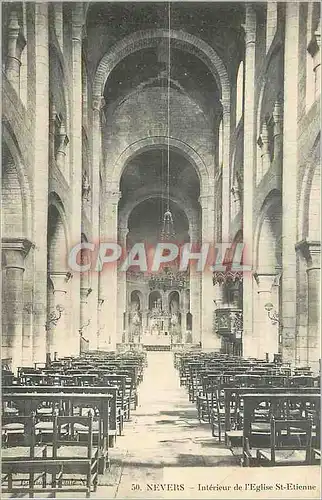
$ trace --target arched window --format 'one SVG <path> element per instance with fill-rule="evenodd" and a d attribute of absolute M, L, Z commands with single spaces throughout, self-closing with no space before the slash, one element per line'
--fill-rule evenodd
<path fill-rule="evenodd" d="M 236 95 L 236 125 L 238 125 L 241 118 L 242 118 L 243 112 L 244 88 L 244 66 L 243 61 L 241 61 L 239 67 L 237 76 Z"/>

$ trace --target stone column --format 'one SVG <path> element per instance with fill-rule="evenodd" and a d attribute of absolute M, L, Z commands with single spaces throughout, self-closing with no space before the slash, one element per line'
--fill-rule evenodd
<path fill-rule="evenodd" d="M 147 329 L 148 323 L 148 313 L 149 313 L 148 309 L 144 309 L 142 312 L 142 336 L 144 336 Z"/>
<path fill-rule="evenodd" d="M 190 310 L 192 317 L 192 343 L 199 343 L 201 340 L 201 273 L 197 271 L 192 267 L 190 267 Z M 198 243 L 199 239 L 198 230 L 198 226 L 196 221 L 190 221 L 190 231 L 189 229 L 190 241 L 192 243 Z"/>
<path fill-rule="evenodd" d="M 81 286 L 80 291 L 80 327 L 79 332 L 85 339 L 89 341 L 89 347 L 91 348 L 93 343 L 93 339 L 91 337 L 91 332 L 92 312 L 89 306 L 89 296 L 93 290 L 88 286 Z"/>
<path fill-rule="evenodd" d="M 216 316 L 216 310 L 226 307 L 224 296 L 224 283 L 221 281 L 217 281 L 214 274 L 213 279 L 213 302 L 212 325 L 212 329 L 213 335 L 216 339 L 216 349 L 220 348 L 222 341 L 221 337 L 217 334 L 215 326 Z"/>
<path fill-rule="evenodd" d="M 282 352 L 283 361 L 294 363 L 295 359 L 297 323 L 297 308 L 296 275 L 297 271 L 295 246 L 297 235 L 297 177 L 294 173 L 297 167 L 298 157 L 297 147 L 298 141 L 298 115 L 299 99 L 298 95 L 299 81 L 299 22 L 299 4 L 295 2 L 288 2 L 286 6 L 285 35 L 284 62 L 284 120 L 283 135 L 284 139 L 283 148 L 283 175 L 282 196 L 283 204 L 282 208 L 283 218 L 282 222 L 283 228 L 282 251 L 283 260 L 282 265 L 283 269 L 282 282 L 282 315 L 283 329 Z"/>
<path fill-rule="evenodd" d="M 102 343 L 104 334 L 105 325 L 104 321 L 104 317 L 102 313 L 104 301 L 104 299 L 99 296 L 97 304 L 98 321 L 97 340 L 97 349 L 99 349 L 102 347 Z M 100 292 L 100 285 L 99 287 L 99 294 Z M 102 339 L 100 338 L 103 337 Z"/>
<path fill-rule="evenodd" d="M 72 208 L 71 227 L 71 244 L 75 245 L 81 242 L 81 219 L 82 197 L 82 97 L 82 51 L 83 19 L 83 7 L 80 2 L 76 2 L 71 6 L 72 12 L 72 114 L 72 122 L 71 126 L 72 134 L 71 152 L 72 156 L 72 166 L 71 170 L 72 188 L 71 204 Z M 71 335 L 73 339 L 74 351 L 75 355 L 79 354 L 80 303 L 80 273 L 75 273 L 72 285 L 73 319 Z"/>
<path fill-rule="evenodd" d="M 93 105 L 92 140 L 92 195 L 91 200 L 92 242 L 98 246 L 100 239 L 100 229 L 99 231 L 100 219 L 99 209 L 100 203 L 100 170 L 102 158 L 101 131 L 101 112 L 105 102 L 101 96 L 93 97 Z M 99 298 L 99 273 L 95 272 L 91 272 L 91 284 L 92 292 L 90 298 L 92 312 L 91 317 L 91 322 L 88 328 L 90 344 L 90 350 L 96 350 L 98 346 L 98 339 L 99 321 L 98 317 L 99 313 L 97 306 Z"/>
<path fill-rule="evenodd" d="M 301 251 L 307 263 L 307 276 L 308 298 L 307 332 L 307 338 L 306 349 L 304 346 L 305 353 L 300 353 L 300 359 L 306 362 L 317 375 L 319 371 L 319 360 L 321 357 L 321 344 L 320 321 L 320 279 L 321 257 L 320 253 L 321 247 L 320 242 L 305 240 L 296 245 L 297 250 Z"/>
<path fill-rule="evenodd" d="M 218 337 L 213 335 L 213 313 L 214 309 L 213 298 L 213 279 L 212 273 L 207 262 L 207 264 L 201 273 L 197 271 L 197 273 L 201 275 L 202 280 L 201 321 L 201 336 L 202 346 L 205 348 L 215 348 L 219 347 L 219 341 Z M 200 196 L 199 200 L 202 208 L 202 243 L 212 245 L 215 239 L 214 216 L 214 198 L 213 185 L 209 185 L 209 194 Z"/>
<path fill-rule="evenodd" d="M 321 92 L 321 55 L 320 51 L 321 43 L 321 35 L 320 20 L 317 28 L 312 37 L 308 45 L 307 49 L 311 56 L 313 60 L 313 71 L 315 76 L 314 79 L 314 98 L 316 101 L 319 97 Z"/>
<path fill-rule="evenodd" d="M 260 184 L 259 183 L 269 169 L 271 165 L 270 155 L 269 148 L 269 135 L 267 125 L 265 121 L 264 121 L 262 125 L 261 133 L 257 142 L 260 148 L 261 164 L 261 171 L 257 178 L 257 184 Z"/>
<path fill-rule="evenodd" d="M 223 282 L 215 281 L 213 287 L 213 300 L 215 307 L 215 309 L 219 309 L 224 307 L 224 284 Z"/>
<path fill-rule="evenodd" d="M 229 232 L 231 216 L 230 211 L 230 115 L 230 101 L 222 100 L 223 118 L 223 155 L 222 178 L 222 241 L 225 243 L 229 241 Z"/>
<path fill-rule="evenodd" d="M 55 2 L 53 6 L 54 26 L 57 39 L 60 47 L 63 52 L 63 4 L 58 2 Z"/>
<path fill-rule="evenodd" d="M 124 324 L 123 318 L 126 311 L 127 306 L 126 301 L 126 273 L 118 270 L 117 277 L 117 331 L 120 336 L 123 336 L 124 330 Z M 127 227 L 118 227 L 118 242 L 122 249 L 124 256 L 126 252 L 126 247 L 127 235 L 129 231 Z M 141 306 L 142 309 L 142 303 Z"/>
<path fill-rule="evenodd" d="M 283 142 L 283 104 L 281 98 L 278 98 L 275 103 L 273 111 L 274 129 L 273 135 L 274 147 L 274 162 L 282 162 Z M 280 168 L 279 171 L 280 173 Z"/>
<path fill-rule="evenodd" d="M 243 196 L 243 236 L 245 247 L 244 254 L 248 265 L 253 257 L 253 207 L 254 191 L 255 169 L 255 100 L 256 78 L 255 66 L 256 58 L 256 14 L 252 5 L 246 3 L 245 42 L 246 46 L 245 51 L 245 86 L 244 127 L 244 191 Z M 243 280 L 243 323 L 244 327 L 243 340 L 243 353 L 245 357 L 251 356 L 253 348 L 253 279 L 251 273 L 245 273 Z"/>
<path fill-rule="evenodd" d="M 20 95 L 20 78 L 21 56 L 23 50 L 26 44 L 25 39 L 23 35 L 22 29 L 19 24 L 17 12 L 14 9 L 14 7 L 10 7 L 9 19 L 8 26 L 8 51 L 6 57 L 6 62 L 5 71 L 8 79 L 12 85 L 16 92 L 19 97 Z"/>
<path fill-rule="evenodd" d="M 263 274 L 255 273 L 254 276 L 257 286 L 256 294 L 254 298 L 254 350 L 252 355 L 260 359 L 264 359 L 267 352 L 269 355 L 269 360 L 273 361 L 275 353 L 278 353 L 279 343 L 279 326 L 277 322 L 274 324 L 268 316 L 268 312 L 265 308 L 266 304 L 273 304 L 273 311 L 278 312 L 277 294 L 275 293 L 274 286 L 277 276 L 276 274 Z"/>
<path fill-rule="evenodd" d="M 3 288 L 3 305 L 2 358 L 12 358 L 12 370 L 15 372 L 22 362 L 23 320 L 23 275 L 25 268 L 25 257 L 29 251 L 32 245 L 29 240 L 21 238 L 4 238 L 2 241 L 2 249 L 5 261 L 4 269 L 5 268 Z"/>
<path fill-rule="evenodd" d="M 49 121 L 49 59 L 48 36 L 48 3 L 44 2 L 34 2 L 35 22 L 35 80 L 34 99 L 35 133 L 35 144 L 33 170 L 33 239 L 35 244 L 34 259 L 34 306 L 36 313 L 33 319 L 33 362 L 45 362 L 46 356 L 46 333 L 45 326 L 47 318 L 47 237 L 48 191 Z"/>
<path fill-rule="evenodd" d="M 102 313 L 104 317 L 103 322 L 105 326 L 101 336 L 102 348 L 111 350 L 115 349 L 116 344 L 122 336 L 121 332 L 117 332 L 117 263 L 112 263 L 104 266 L 100 274 L 100 297 L 104 299 Z M 105 191 L 103 197 L 101 209 L 100 228 L 100 242 L 117 242 L 117 222 L 118 204 L 121 194 L 117 189 L 110 191 Z"/>
<path fill-rule="evenodd" d="M 67 301 L 68 290 L 70 275 L 68 272 L 62 271 L 64 272 L 51 272 L 49 276 L 53 285 L 54 300 L 53 301 L 54 310 L 47 313 L 58 312 L 56 308 L 62 306 L 63 309 L 61 313 L 61 317 L 57 323 L 58 324 L 48 324 L 47 339 L 47 353 L 50 353 L 53 360 L 55 351 L 59 357 L 68 355 L 72 350 L 72 346 L 70 345 L 69 326 L 67 319 L 68 318 Z"/>

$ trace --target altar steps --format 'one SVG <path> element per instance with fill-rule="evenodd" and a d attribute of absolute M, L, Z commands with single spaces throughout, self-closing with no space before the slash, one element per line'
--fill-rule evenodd
<path fill-rule="evenodd" d="M 144 344 L 144 349 L 147 351 L 170 351 L 171 349 L 171 345 L 169 344 L 163 344 L 155 345 L 157 344 L 151 345 L 152 344 L 148 345 Z"/>

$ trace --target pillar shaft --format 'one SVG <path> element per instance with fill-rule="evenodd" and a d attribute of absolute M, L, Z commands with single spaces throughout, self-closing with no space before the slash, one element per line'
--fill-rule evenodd
<path fill-rule="evenodd" d="M 192 343 L 199 343 L 201 340 L 201 285 L 202 287 L 201 273 L 197 271 L 194 266 L 190 268 L 190 310 L 192 317 Z M 196 243 L 200 241 L 197 220 L 192 220 L 194 221 L 190 221 L 190 228 L 189 230 L 190 240 L 192 244 Z"/>
<path fill-rule="evenodd" d="M 80 243 L 81 239 L 81 219 L 82 197 L 82 92 L 82 43 L 83 21 L 83 8 L 80 2 L 75 2 L 72 7 L 72 128 L 72 145 L 71 149 L 72 157 L 71 175 L 72 191 L 71 243 L 73 245 Z M 79 352 L 80 305 L 80 274 L 76 272 L 73 279 L 72 288 L 73 314 L 71 331 L 70 334 L 73 338 L 74 352 L 76 356 Z"/>
<path fill-rule="evenodd" d="M 215 348 L 219 347 L 219 338 L 213 334 L 213 313 L 214 307 L 212 295 L 213 295 L 213 290 L 212 273 L 206 264 L 200 273 L 202 281 L 201 326 L 201 336 L 202 346 L 206 348 Z M 199 202 L 200 201 L 202 208 L 202 244 L 213 244 L 215 239 L 214 214 L 214 186 L 210 183 L 208 195 L 200 196 Z"/>
<path fill-rule="evenodd" d="M 3 311 L 2 352 L 3 358 L 12 358 L 12 369 L 15 373 L 17 368 L 22 365 L 23 320 L 23 276 L 25 268 L 25 255 L 30 251 L 31 244 L 28 240 L 22 239 L 3 239 L 2 244 L 2 248 L 5 260 L 5 271 L 3 277 Z"/>
<path fill-rule="evenodd" d="M 319 372 L 319 360 L 321 356 L 320 316 L 320 279 L 321 257 L 320 253 L 321 247 L 320 242 L 312 242 L 304 240 L 296 245 L 297 250 L 301 251 L 307 263 L 307 288 L 308 294 L 307 301 L 307 333 L 305 344 L 301 346 L 301 351 L 306 351 L 299 353 L 300 361 L 304 362 L 310 366 L 316 374 Z"/>
<path fill-rule="evenodd" d="M 9 17 L 8 34 L 8 50 L 6 60 L 6 75 L 11 84 L 15 90 L 18 96 L 20 95 L 20 78 L 21 56 L 22 51 L 26 43 L 19 24 L 17 12 L 15 10 L 11 9 Z"/>
<path fill-rule="evenodd" d="M 223 109 L 223 154 L 222 177 L 222 214 L 224 214 L 222 217 L 222 238 L 223 242 L 229 242 L 229 230 L 231 217 L 230 216 L 230 101 L 222 101 Z"/>
<path fill-rule="evenodd" d="M 117 278 L 118 282 L 117 295 L 117 331 L 120 335 L 124 333 L 124 323 L 123 319 L 126 308 L 126 273 L 124 272 L 118 271 L 118 275 Z M 126 248 L 127 235 L 129 231 L 127 227 L 118 227 L 118 242 L 124 253 Z"/>
<path fill-rule="evenodd" d="M 115 262 L 109 265 L 105 265 L 100 274 L 100 296 L 104 301 L 102 309 L 104 329 L 101 333 L 100 340 L 102 349 L 114 349 L 116 344 L 122 337 L 121 332 L 117 332 L 117 268 Z M 114 191 L 106 191 L 102 200 L 100 228 L 101 234 L 101 242 L 117 242 L 117 222 L 118 204 L 120 197 L 120 193 L 117 189 Z"/>
<path fill-rule="evenodd" d="M 48 311 L 49 315 L 53 312 L 56 316 L 58 314 L 57 307 L 61 307 L 63 309 L 61 312 L 61 316 L 57 323 L 48 321 L 49 316 L 47 317 L 48 326 L 47 337 L 48 335 L 47 344 L 47 353 L 50 353 L 52 359 L 55 352 L 60 357 L 67 355 L 72 351 L 72 347 L 70 344 L 70 337 L 67 335 L 68 331 L 68 311 L 65 309 L 68 308 L 67 300 L 69 285 L 68 283 L 69 279 L 69 274 L 64 271 L 62 272 L 51 272 L 49 276 L 53 285 L 53 295 L 52 310 Z"/>
<path fill-rule="evenodd" d="M 99 212 L 100 200 L 100 170 L 102 154 L 101 135 L 101 114 L 104 101 L 101 96 L 94 96 L 93 103 L 92 145 L 93 154 L 92 159 L 92 211 L 91 215 L 92 221 L 92 238 L 95 245 L 99 245 L 100 235 L 100 216 Z M 99 312 L 98 308 L 99 294 L 99 274 L 95 272 L 92 273 L 91 282 L 92 292 L 90 296 L 91 309 L 92 311 L 91 323 L 89 327 L 90 333 L 90 349 L 98 349 L 99 321 Z"/>
<path fill-rule="evenodd" d="M 244 183 L 243 216 L 243 237 L 245 245 L 245 250 L 244 255 L 249 265 L 253 257 L 253 210 L 254 188 L 255 156 L 255 99 L 256 77 L 255 69 L 256 53 L 256 14 L 252 5 L 246 4 L 246 14 L 245 37 L 246 48 L 245 51 L 245 86 L 244 127 Z M 245 356 L 249 356 L 253 348 L 253 279 L 250 273 L 245 273 L 243 280 L 243 323 L 244 327 L 243 344 L 243 352 Z"/>
<path fill-rule="evenodd" d="M 254 275 L 257 285 L 255 290 L 256 292 L 254 298 L 254 340 L 255 338 L 253 356 L 257 357 L 260 359 L 265 359 L 266 352 L 267 354 L 268 352 L 270 361 L 273 361 L 275 353 L 278 353 L 279 339 L 279 327 L 278 323 L 271 320 L 265 308 L 266 304 L 273 304 L 273 311 L 278 313 L 278 298 L 274 284 L 277 276 L 276 274 L 256 274 Z"/>
<path fill-rule="evenodd" d="M 80 291 L 80 328 L 79 332 L 84 339 L 89 342 L 89 347 L 92 348 L 93 340 L 91 336 L 92 330 L 91 331 L 92 316 L 92 312 L 89 306 L 90 298 L 92 292 L 92 288 L 86 287 L 81 286 Z"/>
<path fill-rule="evenodd" d="M 45 362 L 46 356 L 46 333 L 45 326 L 47 318 L 47 254 L 46 250 L 47 246 L 48 181 L 49 131 L 49 125 L 48 121 L 49 111 L 49 59 L 48 36 L 48 4 L 44 2 L 34 3 L 35 15 L 35 103 L 34 107 L 35 119 L 35 151 L 33 176 L 35 180 L 33 184 L 33 205 L 34 209 L 33 228 L 33 239 L 35 244 L 34 259 L 34 306 L 38 313 L 34 315 L 33 326 L 33 362 Z"/>
<path fill-rule="evenodd" d="M 282 208 L 283 218 L 283 234 L 282 245 L 283 265 L 282 288 L 283 292 L 282 301 L 282 312 L 283 330 L 282 353 L 284 361 L 293 363 L 295 359 L 295 348 L 297 308 L 296 279 L 296 253 L 294 247 L 297 236 L 297 178 L 295 174 L 298 158 L 297 152 L 298 130 L 298 113 L 299 57 L 299 4 L 295 2 L 286 3 L 285 39 L 284 60 L 284 120 L 283 135 L 284 139 L 283 148 L 283 204 Z"/>

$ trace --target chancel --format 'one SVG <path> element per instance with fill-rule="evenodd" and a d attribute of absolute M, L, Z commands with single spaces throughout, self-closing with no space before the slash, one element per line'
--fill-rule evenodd
<path fill-rule="evenodd" d="M 140 494 L 175 490 L 175 498 L 203 497 L 205 491 L 232 491 L 241 466 L 274 468 L 274 484 L 289 484 L 305 495 L 314 484 L 319 492 L 320 438 L 320 158 L 321 52 L 320 3 L 307 1 L 279 2 L 129 2 L 2 2 L 2 409 L 2 482 L 4 498 L 26 496 L 130 498 Z M 264 491 L 247 469 L 246 490 Z M 203 467 L 202 478 L 191 470 Z"/>

